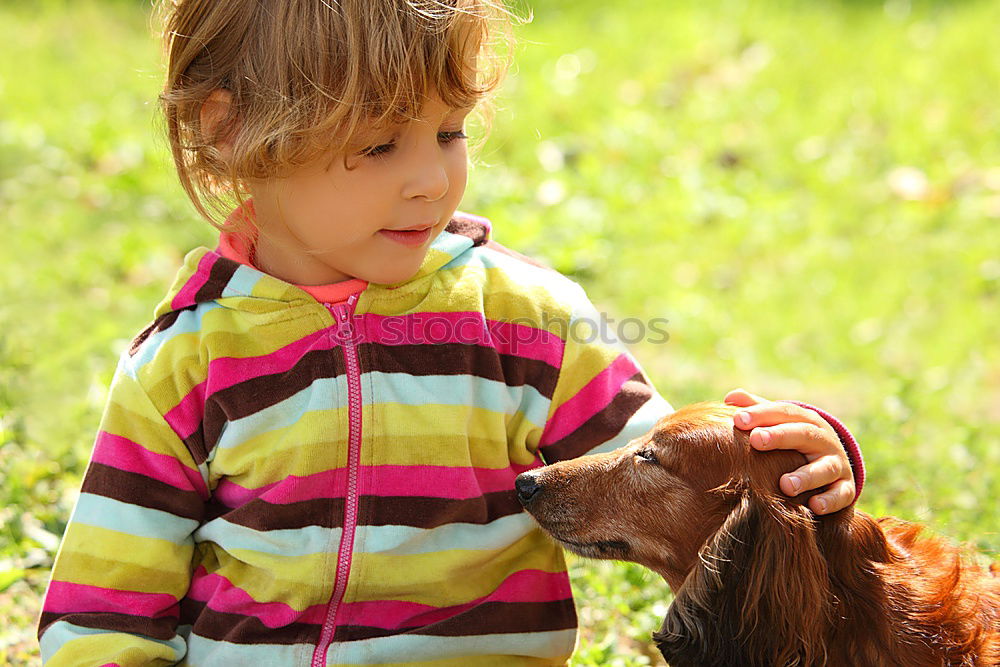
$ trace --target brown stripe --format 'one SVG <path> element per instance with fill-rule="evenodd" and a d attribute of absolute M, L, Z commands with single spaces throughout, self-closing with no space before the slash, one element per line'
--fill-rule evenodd
<path fill-rule="evenodd" d="M 257 376 L 213 393 L 206 403 L 216 403 L 219 410 L 218 417 L 230 420 L 240 419 L 283 401 L 309 386 L 317 379 L 335 378 L 345 373 L 343 354 L 335 350 L 313 350 L 300 357 L 292 367 L 279 373 Z M 206 437 L 208 442 L 214 442 L 221 431 L 221 424 L 206 424 Z M 206 406 L 206 421 L 208 421 L 208 410 Z M 211 385 L 211 376 L 207 381 Z"/>
<path fill-rule="evenodd" d="M 97 629 L 123 633 L 144 635 L 161 640 L 168 640 L 174 636 L 177 620 L 173 618 L 165 618 L 151 619 L 145 617 L 114 613 L 103 612 L 99 613 L 76 613 L 62 614 L 50 612 L 42 612 L 39 622 L 39 637 L 53 623 L 57 621 L 65 621 L 81 627 Z"/>
<path fill-rule="evenodd" d="M 204 431 L 204 417 L 197 428 L 193 433 L 182 440 L 197 465 L 203 464 L 208 459 L 209 451 L 205 446 Z"/>
<path fill-rule="evenodd" d="M 587 453 L 620 433 L 634 413 L 653 396 L 653 389 L 646 382 L 642 374 L 638 373 L 624 383 L 615 398 L 602 410 L 585 422 L 577 429 L 558 441 L 546 445 L 540 449 L 540 453 L 547 465 L 562 460 L 571 459 Z"/>
<path fill-rule="evenodd" d="M 134 356 L 138 351 L 146 340 L 154 333 L 168 329 L 176 322 L 183 310 L 179 310 L 166 313 L 157 319 L 138 334 L 131 344 L 128 351 L 129 356 Z"/>
<path fill-rule="evenodd" d="M 498 353 L 495 348 L 472 344 L 386 345 L 368 343 L 359 346 L 371 364 L 363 369 L 388 373 L 404 373 L 416 376 L 431 375 L 468 375 L 505 383 L 509 386 L 530 385 L 545 397 L 550 398 L 558 378 L 558 370 L 542 361 Z"/>
<path fill-rule="evenodd" d="M 520 513 L 523 509 L 512 490 L 487 493 L 480 497 L 459 500 L 438 498 L 395 496 L 359 496 L 359 525 L 401 525 L 428 529 L 451 523 L 485 524 L 506 516 Z M 255 499 L 235 509 L 226 508 L 216 501 L 210 501 L 206 511 L 206 522 L 221 517 L 231 523 L 260 531 L 298 529 L 308 526 L 331 528 L 341 527 L 343 518 L 343 498 L 327 498 L 284 504 L 273 504 Z"/>
<path fill-rule="evenodd" d="M 206 460 L 217 443 L 227 422 L 239 419 L 255 413 L 281 402 L 308 387 L 317 379 L 332 378 L 344 374 L 343 354 L 326 350 L 316 350 L 304 354 L 289 371 L 255 377 L 212 394 L 205 403 L 201 425 L 197 431 L 183 441 L 199 464 Z"/>
<path fill-rule="evenodd" d="M 184 598 L 181 602 L 181 624 L 192 626 L 192 634 L 218 641 L 224 641 L 240 644 L 314 644 L 318 641 L 320 633 L 320 625 L 305 623 L 292 623 L 275 628 L 269 627 L 253 616 L 216 611 L 208 607 L 205 603 Z"/>
<path fill-rule="evenodd" d="M 337 528 L 342 526 L 343 514 L 343 498 L 326 498 L 283 504 L 271 504 L 256 498 L 235 509 L 226 508 L 216 501 L 210 501 L 206 514 L 211 519 L 222 518 L 231 523 L 260 531 L 287 529 L 297 529 L 309 526 L 318 526 L 328 528 Z"/>
<path fill-rule="evenodd" d="M 428 529 L 452 523 L 486 524 L 503 517 L 519 513 L 524 510 L 511 490 L 486 493 L 479 497 L 462 500 L 421 497 L 387 496 L 361 496 L 359 506 L 359 520 L 366 525 L 404 525 L 419 528 Z"/>
<path fill-rule="evenodd" d="M 200 442 L 200 448 L 195 455 L 196 461 L 199 465 L 210 456 L 212 451 L 218 443 L 227 422 L 232 419 L 239 419 L 235 415 L 228 417 L 225 409 L 240 404 L 231 402 L 224 407 L 214 396 L 205 402 L 202 418 L 198 429 L 194 435 Z M 194 455 L 195 451 L 186 438 L 185 442 Z M 249 398 L 254 395 L 248 392 L 245 398 Z M 203 454 L 205 458 L 199 458 Z"/>
<path fill-rule="evenodd" d="M 445 231 L 455 234 L 461 235 L 471 239 L 474 247 L 482 245 L 487 240 L 489 229 L 485 224 L 472 218 L 456 217 L 451 219 L 445 229 Z"/>
<path fill-rule="evenodd" d="M 492 634 L 559 631 L 576 628 L 576 616 L 572 598 L 557 601 L 508 603 L 504 602 L 486 602 L 442 621 L 430 625 L 405 627 L 390 630 L 376 627 L 344 625 L 338 627 L 335 634 L 335 641 L 354 641 L 407 633 L 423 635 L 459 637 Z"/>
<path fill-rule="evenodd" d="M 239 263 L 229 259 L 217 256 L 210 270 L 209 277 L 196 293 L 194 299 L 195 303 L 202 303 L 220 298 L 236 270 L 240 267 Z"/>
<path fill-rule="evenodd" d="M 204 503 L 196 492 L 181 490 L 150 477 L 122 470 L 100 463 L 92 462 L 84 478 L 81 491 L 106 497 L 130 504 L 166 512 L 179 517 L 201 521 L 204 514 Z"/>

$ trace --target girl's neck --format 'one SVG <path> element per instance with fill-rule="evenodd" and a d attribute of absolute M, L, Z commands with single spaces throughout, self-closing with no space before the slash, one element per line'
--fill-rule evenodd
<path fill-rule="evenodd" d="M 292 284 L 307 286 L 327 285 L 351 280 L 351 277 L 324 263 L 306 251 L 289 247 L 295 240 L 277 240 L 265 234 L 256 238 L 251 257 L 252 264 L 260 270 Z"/>

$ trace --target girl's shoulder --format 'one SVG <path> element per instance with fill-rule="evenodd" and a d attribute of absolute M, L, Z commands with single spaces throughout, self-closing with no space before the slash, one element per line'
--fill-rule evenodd
<path fill-rule="evenodd" d="M 458 212 L 446 231 L 471 239 L 470 247 L 441 268 L 443 281 L 451 282 L 457 274 L 461 279 L 477 283 L 486 299 L 497 298 L 522 301 L 534 310 L 540 307 L 565 311 L 575 310 L 588 303 L 585 292 L 580 285 L 539 259 L 509 247 L 492 238 L 493 224 L 485 218 Z"/>
<path fill-rule="evenodd" d="M 154 311 L 153 320 L 130 342 L 122 361 L 133 377 L 150 377 L 154 382 L 169 375 L 203 376 L 209 361 L 220 358 L 252 356 L 269 352 L 323 326 L 315 302 L 303 291 L 225 257 L 207 248 L 198 248 L 188 254 L 166 294 Z"/>

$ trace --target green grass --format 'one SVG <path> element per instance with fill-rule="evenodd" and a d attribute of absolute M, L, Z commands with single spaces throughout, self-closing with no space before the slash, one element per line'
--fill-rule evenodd
<path fill-rule="evenodd" d="M 991 2 L 748 2 L 548 2 L 534 2 L 535 20 L 519 29 L 518 64 L 501 97 L 493 132 L 472 175 L 464 207 L 495 219 L 497 240 L 547 261 L 585 284 L 595 301 L 615 317 L 668 318 L 669 343 L 635 345 L 635 352 L 666 397 L 676 405 L 720 396 L 738 385 L 769 397 L 793 397 L 823 405 L 846 421 L 862 441 L 870 473 L 863 509 L 919 520 L 994 557 L 1000 550 L 1000 350 L 995 333 L 1000 293 L 1000 63 L 994 51 L 1000 4 Z M 0 335 L 0 615 L 12 619 L 0 632 L 0 657 L 15 665 L 35 661 L 31 627 L 53 551 L 72 505 L 117 353 L 149 317 L 187 247 L 213 242 L 210 228 L 196 219 L 175 181 L 154 114 L 159 79 L 158 48 L 148 29 L 145 2 L 48 1 L 0 5 Z M 573 573 L 584 631 L 575 665 L 647 665 L 648 638 L 670 600 L 663 582 L 636 566 L 574 562 Z"/>

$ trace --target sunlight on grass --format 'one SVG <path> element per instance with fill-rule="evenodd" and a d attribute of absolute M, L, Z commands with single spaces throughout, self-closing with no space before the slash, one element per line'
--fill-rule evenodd
<path fill-rule="evenodd" d="M 995 336 L 1000 288 L 1000 61 L 993 54 L 1000 2 L 834 2 L 548 2 L 533 3 L 535 20 L 522 28 L 516 69 L 504 89 L 491 135 L 474 170 L 463 208 L 493 218 L 497 240 L 574 276 L 614 318 L 668 319 L 669 344 L 635 343 L 634 352 L 673 405 L 719 397 L 738 385 L 773 398 L 796 398 L 824 406 L 849 424 L 863 444 L 870 476 L 862 508 L 925 522 L 994 556 L 1000 551 L 996 509 L 1000 491 L 1000 353 Z M 75 494 L 118 352 L 145 323 L 187 248 L 214 242 L 210 227 L 196 219 L 176 182 L 154 114 L 160 69 L 143 2 L 49 1 L 0 4 L 0 208 L 5 239 L 0 252 L 0 613 L 14 624 L 0 630 L 0 654 L 10 665 L 36 661 L 31 626 L 54 550 Z M 648 642 L 670 599 L 663 581 L 636 566 L 574 561 L 572 572 L 584 630 L 574 665 L 658 665 Z"/>

